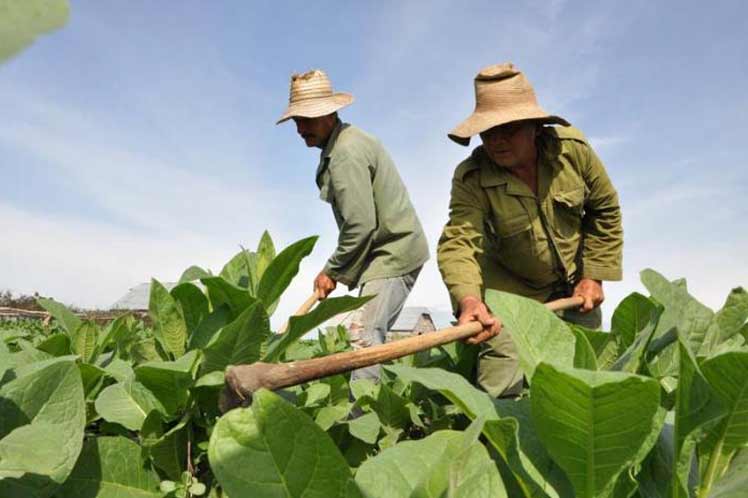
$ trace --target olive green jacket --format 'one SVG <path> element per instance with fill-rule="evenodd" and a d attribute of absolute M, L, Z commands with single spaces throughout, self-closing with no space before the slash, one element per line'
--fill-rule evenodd
<path fill-rule="evenodd" d="M 620 280 L 622 276 L 622 224 L 618 196 L 602 164 L 581 132 L 571 127 L 544 127 L 536 142 L 538 147 L 538 196 L 519 178 L 491 162 L 481 145 L 456 168 L 452 185 L 449 220 L 444 229 L 437 250 L 439 267 L 456 309 L 460 300 L 467 296 L 482 297 L 486 288 L 497 289 L 544 301 L 552 294 L 571 287 L 581 278 L 604 280 Z"/>
<path fill-rule="evenodd" d="M 422 266 L 429 257 L 427 240 L 404 185 L 391 158 L 376 138 L 351 125 L 339 121 L 321 154 L 316 180 L 322 201 L 330 203 L 339 229 L 338 245 L 323 270 L 328 276 L 353 288 L 370 280 L 404 275 Z"/>

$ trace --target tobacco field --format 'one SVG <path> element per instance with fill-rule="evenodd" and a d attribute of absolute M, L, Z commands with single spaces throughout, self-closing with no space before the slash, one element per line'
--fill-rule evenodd
<path fill-rule="evenodd" d="M 500 292 L 489 292 L 485 300 L 512 333 L 529 386 L 521 398 L 496 400 L 471 385 L 477 349 L 458 343 L 411 356 L 384 366 L 382 382 L 354 381 L 344 374 L 276 392 L 257 391 L 250 406 L 220 414 L 218 400 L 227 366 L 261 361 L 286 362 L 332 354 L 349 349 L 344 329 L 321 330 L 316 340 L 301 339 L 333 316 L 356 309 L 366 300 L 347 296 L 326 299 L 306 315 L 291 318 L 286 334 L 274 334 L 269 319 L 304 257 L 312 252 L 316 237 L 299 240 L 278 253 L 266 232 L 255 251 L 241 250 L 217 275 L 193 265 L 171 290 L 152 280 L 148 322 L 125 315 L 105 325 L 83 320 L 52 299 L 39 302 L 54 318 L 49 327 L 5 323 L 0 331 L 0 498 L 147 498 L 200 496 L 242 498 L 283 497 L 347 497 L 728 498 L 748 497 L 748 294 L 740 287 L 729 292 L 723 307 L 715 312 L 691 297 L 684 280 L 671 281 L 651 269 L 640 274 L 649 296 L 632 293 L 617 306 L 608 333 L 568 325 L 538 303 Z"/>

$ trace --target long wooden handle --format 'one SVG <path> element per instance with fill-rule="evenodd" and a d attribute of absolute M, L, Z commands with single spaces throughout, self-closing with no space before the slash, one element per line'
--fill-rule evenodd
<path fill-rule="evenodd" d="M 572 297 L 559 299 L 551 302 L 545 303 L 545 305 L 549 310 L 554 311 L 560 311 L 570 309 L 578 308 L 582 306 L 584 302 L 584 298 L 580 296 L 574 296 Z"/>
<path fill-rule="evenodd" d="M 232 366 L 226 372 L 226 385 L 243 399 L 251 398 L 252 393 L 261 387 L 272 390 L 300 384 L 321 378 L 396 359 L 421 351 L 473 336 L 484 329 L 479 322 L 471 322 L 466 324 L 366 348 L 334 354 L 322 357 L 285 363 L 269 363 L 257 362 L 252 364 Z"/>
<path fill-rule="evenodd" d="M 292 316 L 304 315 L 310 311 L 320 299 L 316 290 L 297 310 Z M 285 333 L 288 327 L 289 322 L 286 321 L 277 333 L 281 334 Z"/>
<path fill-rule="evenodd" d="M 399 358 L 473 336 L 484 329 L 478 321 L 469 323 L 362 349 L 334 354 L 323 357 L 284 363 L 268 363 L 258 362 L 247 365 L 232 366 L 225 372 L 229 398 L 236 396 L 240 399 L 222 399 L 222 409 L 228 409 L 241 403 L 242 400 L 250 400 L 253 392 L 260 388 L 273 390 L 300 384 L 325 377 L 346 372 Z M 553 311 L 581 306 L 581 298 L 568 298 L 544 304 Z"/>

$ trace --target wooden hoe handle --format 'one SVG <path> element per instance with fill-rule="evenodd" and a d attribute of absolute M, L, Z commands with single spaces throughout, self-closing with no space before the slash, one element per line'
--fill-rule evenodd
<path fill-rule="evenodd" d="M 315 305 L 319 301 L 319 297 L 316 290 L 297 310 L 292 316 L 295 316 L 307 314 Z M 277 333 L 281 334 L 285 333 L 288 327 L 289 322 L 286 321 Z"/>
<path fill-rule="evenodd" d="M 252 393 L 261 388 L 272 390 L 297 385 L 318 379 L 389 361 L 456 341 L 468 338 L 482 331 L 483 327 L 478 321 L 469 323 L 362 349 L 334 354 L 322 357 L 285 363 L 268 363 L 258 362 L 251 364 L 233 366 L 227 369 L 225 377 L 226 385 L 221 397 L 220 405 L 222 412 L 240 405 L 247 406 L 251 401 Z M 583 300 L 577 297 L 546 303 L 546 307 L 553 311 L 579 307 Z"/>
<path fill-rule="evenodd" d="M 574 296 L 572 297 L 559 299 L 551 302 L 545 303 L 545 305 L 549 310 L 554 311 L 560 311 L 570 309 L 578 308 L 582 306 L 584 302 L 584 298 L 580 296 Z"/>

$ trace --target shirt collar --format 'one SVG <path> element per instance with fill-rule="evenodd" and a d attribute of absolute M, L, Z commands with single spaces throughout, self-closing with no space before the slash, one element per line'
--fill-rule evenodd
<path fill-rule="evenodd" d="M 341 132 L 346 128 L 350 126 L 348 123 L 344 123 L 338 118 L 334 128 L 329 137 L 327 143 L 321 152 L 320 157 L 320 161 L 316 173 L 315 178 L 318 184 L 321 185 L 321 181 L 320 179 L 327 166 L 329 159 L 332 154 L 335 144 Z"/>
<path fill-rule="evenodd" d="M 344 123 L 338 118 L 334 127 L 328 139 L 327 143 L 323 149 L 321 153 L 321 159 L 329 157 L 332 153 L 335 144 L 341 132 L 350 125 L 348 123 Z"/>

